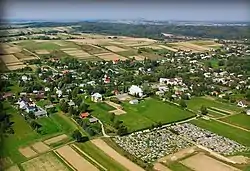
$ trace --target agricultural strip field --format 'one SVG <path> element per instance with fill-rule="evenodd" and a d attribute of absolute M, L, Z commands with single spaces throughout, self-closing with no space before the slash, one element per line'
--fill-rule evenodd
<path fill-rule="evenodd" d="M 67 145 L 64 146 L 56 150 L 57 153 L 63 158 L 72 166 L 77 170 L 80 171 L 85 170 L 98 171 L 98 169 L 86 160 L 79 154 L 69 146 Z"/>
<path fill-rule="evenodd" d="M 221 111 L 225 111 L 229 114 L 232 113 L 236 113 L 241 111 L 241 109 L 236 106 L 225 103 L 220 102 L 213 100 L 211 100 L 205 97 L 195 97 L 188 100 L 186 101 L 188 108 L 193 110 L 195 111 L 199 111 L 202 105 L 207 106 L 205 107 L 210 107 L 212 110 L 216 110 L 217 109 Z"/>
<path fill-rule="evenodd" d="M 44 154 L 38 157 L 32 159 L 28 161 L 21 164 L 22 168 L 26 171 L 70 171 L 70 169 L 64 164 L 51 152 L 50 153 Z"/>
<path fill-rule="evenodd" d="M 215 120 L 209 119 L 211 120 L 197 119 L 198 120 L 193 120 L 189 122 L 199 127 L 215 133 L 222 136 L 226 137 L 239 143 L 246 146 L 250 147 L 250 132 L 245 131 L 238 128 L 233 127 L 226 124 L 224 124 Z"/>
<path fill-rule="evenodd" d="M 47 51 L 59 49 L 62 47 L 51 42 L 47 41 L 40 42 L 32 41 L 28 40 L 30 41 L 22 41 L 17 44 L 25 48 L 27 48 L 27 49 L 32 51 L 39 50 L 49 50 Z"/>
<path fill-rule="evenodd" d="M 200 153 L 198 154 L 197 154 L 181 161 L 181 163 L 190 168 L 197 171 L 212 171 L 240 171 L 240 170 L 236 168 L 221 162 L 215 159 Z"/>
<path fill-rule="evenodd" d="M 62 141 L 69 138 L 68 137 L 68 136 L 64 134 L 57 136 L 46 140 L 43 142 L 49 145 L 57 143 Z"/>
<path fill-rule="evenodd" d="M 115 60 L 126 60 L 127 58 L 114 53 L 110 53 L 112 52 L 108 53 L 97 54 L 94 56 L 98 56 L 97 57 L 106 61 L 109 61 L 112 60 L 110 61 Z"/>
<path fill-rule="evenodd" d="M 107 144 L 101 139 L 95 139 L 91 141 L 94 145 L 95 145 L 105 153 L 118 162 L 126 168 L 131 171 L 144 171 L 143 169 L 134 163 L 123 156 L 117 152 Z"/>
<path fill-rule="evenodd" d="M 111 51 L 116 52 L 126 51 L 126 50 L 117 46 L 105 46 L 105 48 Z"/>
<path fill-rule="evenodd" d="M 16 165 L 12 166 L 9 168 L 5 170 L 7 171 L 20 171 L 19 167 Z"/>
<path fill-rule="evenodd" d="M 154 168 L 153 166 L 154 170 L 161 171 L 173 171 L 171 170 L 164 165 L 160 163 L 156 163 L 155 165 L 154 163 Z"/>
<path fill-rule="evenodd" d="M 99 163 L 106 168 L 111 171 L 126 171 L 127 169 L 112 158 L 110 157 L 105 153 L 89 141 L 88 142 L 82 143 L 76 143 L 77 146 L 84 152 L 94 159 Z"/>
<path fill-rule="evenodd" d="M 78 46 L 82 47 L 80 48 L 87 52 L 91 54 L 98 54 L 108 52 L 108 51 L 100 47 L 94 45 L 86 44 L 81 44 Z"/>
<path fill-rule="evenodd" d="M 249 116 L 245 114 L 238 114 L 230 116 L 220 119 L 221 120 L 228 123 L 244 128 L 249 130 L 250 132 L 250 116 Z"/>

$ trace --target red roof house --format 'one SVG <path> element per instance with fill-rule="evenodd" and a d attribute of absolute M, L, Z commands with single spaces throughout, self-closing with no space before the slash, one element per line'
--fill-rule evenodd
<path fill-rule="evenodd" d="M 80 118 L 85 119 L 83 118 L 87 118 L 90 114 L 88 112 L 84 112 L 80 114 Z"/>

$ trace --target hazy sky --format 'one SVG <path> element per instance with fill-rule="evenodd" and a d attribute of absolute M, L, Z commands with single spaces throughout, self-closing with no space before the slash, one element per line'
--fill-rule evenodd
<path fill-rule="evenodd" d="M 31 1 L 15 0 L 6 0 L 4 3 L 4 18 L 21 19 L 34 19 L 57 20 L 100 19 L 135 19 L 142 18 L 154 20 L 183 20 L 216 21 L 250 21 L 250 12 L 249 14 L 250 5 L 245 1 L 235 0 L 234 2 L 226 0 L 222 1 L 210 1 L 206 3 L 197 1 L 180 2 L 168 1 L 147 0 L 139 1 L 141 0 L 121 2 L 121 0 L 113 1 L 107 1 L 103 0 L 95 1 L 77 1 L 73 0 L 63 1 L 48 1 L 36 2 L 36 0 Z"/>

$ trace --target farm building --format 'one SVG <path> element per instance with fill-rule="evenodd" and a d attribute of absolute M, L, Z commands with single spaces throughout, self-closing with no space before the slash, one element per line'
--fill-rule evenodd
<path fill-rule="evenodd" d="M 130 104 L 138 104 L 140 102 L 136 99 L 129 101 Z"/>
<path fill-rule="evenodd" d="M 93 93 L 95 94 L 91 95 L 91 100 L 95 102 L 98 102 L 102 101 L 102 95 L 98 93 Z"/>
<path fill-rule="evenodd" d="M 92 118 L 89 118 L 89 122 L 92 123 L 94 123 L 98 121 L 98 119 L 94 117 L 90 117 Z"/>
<path fill-rule="evenodd" d="M 239 101 L 237 104 L 238 106 L 243 108 L 247 107 L 247 105 L 246 101 L 242 100 L 243 101 Z"/>
<path fill-rule="evenodd" d="M 143 92 L 141 88 L 137 86 L 133 85 L 129 88 L 129 94 L 132 95 L 139 95 L 137 96 L 142 97 L 143 96 Z"/>
<path fill-rule="evenodd" d="M 25 100 L 26 99 L 19 99 L 17 103 L 19 106 L 19 108 L 24 110 L 28 113 L 33 112 L 36 117 L 40 117 L 47 116 L 47 111 L 36 105 L 34 102 Z"/>
<path fill-rule="evenodd" d="M 246 114 L 250 116 L 250 110 L 249 108 L 246 112 Z"/>

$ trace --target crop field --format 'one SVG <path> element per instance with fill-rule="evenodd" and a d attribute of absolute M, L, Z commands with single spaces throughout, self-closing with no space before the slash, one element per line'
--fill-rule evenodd
<path fill-rule="evenodd" d="M 98 54 L 108 52 L 108 51 L 100 47 L 94 45 L 86 44 L 80 44 L 80 47 L 85 51 L 91 54 Z"/>
<path fill-rule="evenodd" d="M 133 59 L 134 57 L 134 59 L 139 61 L 143 61 L 146 57 L 145 57 L 141 55 L 136 55 L 138 56 L 129 56 L 129 58 Z"/>
<path fill-rule="evenodd" d="M 212 171 L 210 170 L 217 171 L 240 171 L 240 170 L 236 168 L 221 162 L 204 154 L 198 153 L 200 154 L 197 154 L 181 161 L 181 163 L 190 168 L 197 171 Z"/>
<path fill-rule="evenodd" d="M 98 170 L 95 166 L 90 163 L 79 154 L 73 149 L 70 146 L 66 145 L 56 150 L 56 151 L 63 159 L 77 170 L 80 171 L 85 170 L 98 171 Z"/>
<path fill-rule="evenodd" d="M 37 154 L 33 149 L 29 147 L 24 147 L 26 148 L 19 148 L 19 152 L 24 156 L 27 158 L 33 157 L 37 155 Z"/>
<path fill-rule="evenodd" d="M 43 142 L 49 145 L 51 145 L 62 141 L 68 139 L 68 136 L 64 134 L 57 136 L 46 140 Z"/>
<path fill-rule="evenodd" d="M 42 142 L 37 142 L 33 144 L 32 147 L 35 151 L 39 153 L 43 153 L 49 150 L 51 148 Z"/>
<path fill-rule="evenodd" d="M 48 51 L 60 49 L 62 47 L 58 45 L 57 45 L 52 42 L 48 41 L 44 41 L 44 40 L 40 42 L 28 40 L 29 41 L 24 41 L 18 42 L 18 45 L 28 49 L 29 50 L 33 51 L 38 50 L 48 50 Z"/>
<path fill-rule="evenodd" d="M 177 50 L 179 49 L 175 49 L 171 47 L 163 45 L 160 45 L 158 46 L 168 50 L 175 52 L 179 51 Z"/>
<path fill-rule="evenodd" d="M 94 55 L 97 56 L 97 57 L 106 61 L 115 60 L 124 60 L 128 59 L 124 57 L 114 53 L 109 52 L 111 53 L 106 53 L 98 54 Z"/>
<path fill-rule="evenodd" d="M 111 171 L 123 171 L 128 170 L 118 162 L 114 160 L 114 159 L 110 157 L 100 149 L 92 143 L 89 140 L 88 142 L 82 143 L 76 143 L 76 144 L 81 150 L 94 159 L 100 164 L 104 167 Z"/>
<path fill-rule="evenodd" d="M 35 53 L 38 54 L 43 54 L 41 55 L 46 54 L 50 54 L 50 52 L 46 50 L 36 50 Z"/>
<path fill-rule="evenodd" d="M 234 115 L 222 118 L 223 119 L 219 119 L 221 120 L 228 123 L 239 126 L 240 127 L 250 130 L 250 116 L 249 116 L 245 114 L 237 114 L 235 115 Z"/>
<path fill-rule="evenodd" d="M 91 142 L 105 153 L 112 158 L 117 162 L 119 163 L 129 170 L 134 171 L 144 171 L 143 169 L 125 157 L 120 154 L 112 148 L 104 141 L 101 139 L 95 139 L 91 141 Z"/>
<path fill-rule="evenodd" d="M 186 101 L 188 108 L 189 108 L 195 111 L 199 111 L 202 105 L 206 106 L 211 108 L 211 110 L 220 110 L 217 112 L 223 112 L 223 111 L 229 114 L 237 113 L 241 111 L 241 109 L 236 106 L 230 104 L 224 103 L 209 99 L 205 97 L 195 97 L 188 100 Z"/>
<path fill-rule="evenodd" d="M 250 132 L 245 131 L 241 129 L 224 124 L 215 120 L 209 120 L 199 119 L 197 120 L 189 121 L 193 124 L 197 126 L 207 130 L 215 133 L 222 136 L 226 137 L 239 143 L 246 146 L 250 147 Z"/>
<path fill-rule="evenodd" d="M 19 167 L 16 165 L 12 166 L 9 168 L 5 170 L 7 171 L 20 171 Z"/>
<path fill-rule="evenodd" d="M 105 48 L 111 51 L 116 52 L 126 51 L 126 50 L 117 46 L 105 46 Z"/>
<path fill-rule="evenodd" d="M 64 164 L 51 152 L 32 159 L 28 161 L 21 164 L 22 168 L 26 171 L 57 171 L 55 170 L 62 171 L 70 171 L 70 169 Z"/>

